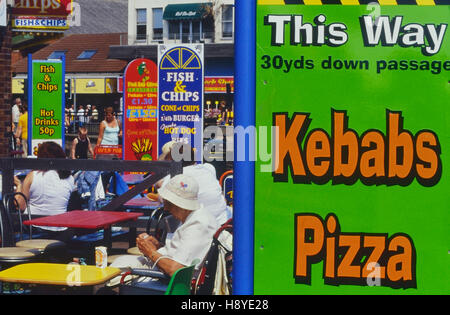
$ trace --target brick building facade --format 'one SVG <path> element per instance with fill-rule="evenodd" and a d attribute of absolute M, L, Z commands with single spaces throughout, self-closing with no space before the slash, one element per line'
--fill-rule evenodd
<path fill-rule="evenodd" d="M 11 100 L 12 96 L 11 91 L 11 40 L 12 36 L 10 26 L 0 28 L 0 157 L 5 157 L 9 156 L 9 139 L 6 135 L 6 133 L 11 131 L 12 118 L 11 117 Z"/>

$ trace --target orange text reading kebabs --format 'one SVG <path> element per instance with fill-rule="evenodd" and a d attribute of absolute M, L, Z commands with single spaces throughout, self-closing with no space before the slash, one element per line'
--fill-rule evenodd
<path fill-rule="evenodd" d="M 297 284 L 311 284 L 311 265 L 323 261 L 323 275 L 324 283 L 330 285 L 337 285 L 346 284 L 366 286 L 370 285 L 370 280 L 374 278 L 379 281 L 379 285 L 395 288 L 416 288 L 416 251 L 412 239 L 405 233 L 396 233 L 390 237 L 385 233 L 347 233 L 341 232 L 337 216 L 333 213 L 328 214 L 324 221 L 318 214 L 303 213 L 295 215 L 295 260 L 294 277 Z"/>
<path fill-rule="evenodd" d="M 331 136 L 323 129 L 314 129 L 307 133 L 311 121 L 309 113 L 294 113 L 290 120 L 287 113 L 273 113 L 273 123 L 278 129 L 274 154 L 275 164 L 273 176 L 275 182 L 288 182 L 288 167 L 294 183 L 308 183 L 324 184 L 331 180 L 335 184 L 342 184 L 353 185 L 359 178 L 365 185 L 409 185 L 415 178 L 422 186 L 434 186 L 439 182 L 442 173 L 441 150 L 439 139 L 433 131 L 424 129 L 419 131 L 414 135 L 403 127 L 404 118 L 401 112 L 386 110 L 386 133 L 375 129 L 368 130 L 360 135 L 348 126 L 349 118 L 346 111 L 332 110 L 331 121 Z"/>

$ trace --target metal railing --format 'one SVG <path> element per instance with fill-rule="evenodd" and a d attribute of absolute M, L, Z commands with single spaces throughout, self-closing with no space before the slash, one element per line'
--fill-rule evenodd
<path fill-rule="evenodd" d="M 99 130 L 99 126 L 101 121 L 99 118 L 95 119 L 91 116 L 79 116 L 76 114 L 71 114 L 69 118 L 69 125 L 66 125 L 66 134 L 78 134 L 78 127 L 82 126 L 86 127 L 89 135 L 98 135 Z M 116 115 L 116 119 L 121 123 L 124 114 L 120 113 Z"/>
<path fill-rule="evenodd" d="M 36 159 L 20 158 L 0 158 L 0 169 L 2 173 L 2 195 L 13 193 L 14 170 L 63 170 L 76 171 L 80 170 L 85 171 L 106 171 L 129 172 L 137 172 L 152 173 L 152 175 L 146 177 L 143 181 L 121 195 L 115 198 L 109 203 L 99 210 L 114 210 L 118 209 L 125 203 L 167 175 L 175 176 L 182 173 L 182 163 L 170 161 L 133 161 L 111 160 L 82 160 L 60 159 L 48 159 L 40 158 Z"/>

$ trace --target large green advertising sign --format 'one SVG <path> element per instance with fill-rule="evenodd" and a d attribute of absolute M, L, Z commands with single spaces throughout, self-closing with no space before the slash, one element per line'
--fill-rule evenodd
<path fill-rule="evenodd" d="M 29 104 L 29 131 L 29 146 L 32 156 L 36 153 L 39 144 L 46 141 L 52 141 L 56 142 L 62 146 L 64 145 L 64 99 L 64 60 L 32 60 L 29 65 L 29 74 L 31 74 L 31 80 L 29 80 L 29 93 L 30 97 Z"/>
<path fill-rule="evenodd" d="M 450 172 L 450 109 L 449 104 L 450 36 L 448 26 L 450 7 L 445 5 L 436 6 L 294 5 L 275 5 L 278 1 L 260 0 L 257 7 L 256 88 L 256 122 L 259 152 L 272 152 L 272 161 L 257 159 L 255 179 L 255 294 L 426 294 L 450 292 Z M 272 141 L 264 142 L 261 136 L 265 127 L 271 128 Z"/>

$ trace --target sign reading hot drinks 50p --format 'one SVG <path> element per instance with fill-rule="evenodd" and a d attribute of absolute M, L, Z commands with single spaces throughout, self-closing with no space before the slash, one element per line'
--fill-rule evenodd
<path fill-rule="evenodd" d="M 36 155 L 37 149 L 40 143 L 47 141 L 53 141 L 59 144 L 64 148 L 64 121 L 63 117 L 64 113 L 65 99 L 64 85 L 65 79 L 65 64 L 64 60 L 31 60 L 31 54 L 28 68 L 29 78 L 29 84 L 28 117 L 29 121 L 28 136 L 28 146 L 29 150 L 28 154 Z"/>
<path fill-rule="evenodd" d="M 256 294 L 284 293 L 293 294 L 426 294 L 450 292 L 450 235 L 448 229 L 450 221 L 450 172 L 450 128 L 449 87 L 450 53 L 448 24 L 450 11 L 447 5 L 424 6 L 410 5 L 385 6 L 373 5 L 285 5 L 283 1 L 260 1 L 257 6 L 256 93 L 256 130 L 273 127 L 271 141 L 264 143 L 259 139 L 258 146 L 272 151 L 270 163 L 257 160 L 255 179 L 255 278 L 254 289 Z"/>

